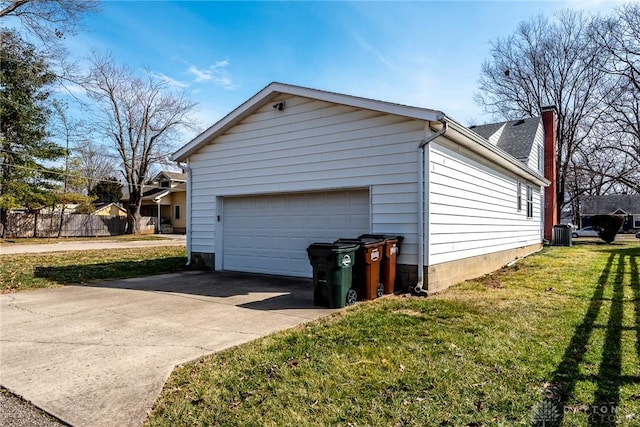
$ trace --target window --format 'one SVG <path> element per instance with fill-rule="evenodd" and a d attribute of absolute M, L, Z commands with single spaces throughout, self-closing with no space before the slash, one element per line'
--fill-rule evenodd
<path fill-rule="evenodd" d="M 176 205 L 174 208 L 174 219 L 180 219 L 181 210 L 180 209 L 180 205 Z"/>
<path fill-rule="evenodd" d="M 170 187 L 170 182 L 168 181 L 162 181 L 160 184 L 161 187 L 166 188 Z"/>
<path fill-rule="evenodd" d="M 540 173 L 544 176 L 544 165 L 545 163 L 543 146 L 539 145 L 538 146 L 538 169 Z"/>
<path fill-rule="evenodd" d="M 635 215 L 634 218 L 634 228 L 636 229 L 640 228 L 640 215 Z"/>
<path fill-rule="evenodd" d="M 522 209 L 522 184 L 523 183 L 519 182 L 517 184 L 517 210 L 519 213 Z"/>
<path fill-rule="evenodd" d="M 533 188 L 529 185 L 527 185 L 526 203 L 527 211 L 527 217 L 532 219 L 533 215 Z"/>

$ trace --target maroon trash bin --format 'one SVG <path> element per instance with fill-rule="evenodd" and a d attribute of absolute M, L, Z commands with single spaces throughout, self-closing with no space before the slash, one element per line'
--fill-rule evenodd
<path fill-rule="evenodd" d="M 383 258 L 381 262 L 380 273 L 380 279 L 383 284 L 384 294 L 393 294 L 395 289 L 396 268 L 397 258 L 399 253 L 400 245 L 404 238 L 404 236 L 380 234 L 364 234 L 358 237 L 359 239 L 364 238 L 382 239 L 385 243 L 383 254 Z"/>

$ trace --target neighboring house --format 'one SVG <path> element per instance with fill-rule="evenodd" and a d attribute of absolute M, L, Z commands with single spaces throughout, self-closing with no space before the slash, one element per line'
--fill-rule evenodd
<path fill-rule="evenodd" d="M 184 173 L 170 172 L 162 171 L 148 184 L 143 187 L 142 205 L 140 210 L 141 216 L 156 218 L 157 227 L 156 232 L 163 233 L 186 233 L 186 220 L 187 216 L 186 207 L 186 189 L 187 175 Z M 128 201 L 128 194 L 122 199 L 126 208 Z"/>
<path fill-rule="evenodd" d="M 95 205 L 96 209 L 93 213 L 94 215 L 103 216 L 115 216 L 126 217 L 127 213 L 124 208 L 114 203 L 106 203 Z"/>
<path fill-rule="evenodd" d="M 176 152 L 173 157 L 189 174 L 187 189 L 187 247 L 190 263 L 210 268 L 311 278 L 312 270 L 305 250 L 310 243 L 369 233 L 399 234 L 405 237 L 398 260 L 398 279 L 404 289 L 415 286 L 431 294 L 466 279 L 488 273 L 515 259 L 539 250 L 543 242 L 542 200 L 543 188 L 550 184 L 538 168 L 538 156 L 545 156 L 538 147 L 546 138 L 542 122 L 554 124 L 555 110 L 546 111 L 544 120 L 526 121 L 529 153 L 508 154 L 500 145 L 500 130 L 505 137 L 511 134 L 509 122 L 486 133 L 489 140 L 454 121 L 442 112 L 277 83 L 272 83 Z"/>
<path fill-rule="evenodd" d="M 625 217 L 625 221 L 622 227 L 624 231 L 636 230 L 640 230 L 640 195 L 618 195 L 588 196 L 583 198 L 581 205 L 581 218 L 582 226 L 591 226 L 590 217 L 594 215 L 620 215 Z"/>

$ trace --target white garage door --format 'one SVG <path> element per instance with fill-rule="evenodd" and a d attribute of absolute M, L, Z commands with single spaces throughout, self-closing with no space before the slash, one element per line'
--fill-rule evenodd
<path fill-rule="evenodd" d="M 223 203 L 223 269 L 227 270 L 304 277 L 312 277 L 312 269 L 307 257 L 306 248 L 313 242 L 330 242 L 342 237 L 356 237 L 361 234 L 369 232 L 369 197 L 368 190 L 351 190 L 345 191 L 281 194 L 244 197 L 225 197 Z"/>

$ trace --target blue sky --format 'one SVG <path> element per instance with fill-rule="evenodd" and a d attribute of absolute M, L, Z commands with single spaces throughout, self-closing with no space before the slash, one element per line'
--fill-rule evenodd
<path fill-rule="evenodd" d="M 561 8 L 584 9 L 589 12 L 608 12 L 619 3 L 614 1 L 510 1 L 332 2 L 105 1 L 101 12 L 85 20 L 86 28 L 76 36 L 67 38 L 67 44 L 75 57 L 87 56 L 91 48 L 111 52 L 117 61 L 135 70 L 147 68 L 176 88 L 183 89 L 200 105 L 196 115 L 203 128 L 208 127 L 272 81 L 276 81 L 440 110 L 464 124 L 477 124 L 490 120 L 472 100 L 482 62 L 489 57 L 490 41 L 510 35 L 519 22 L 541 13 L 549 15 Z"/>

